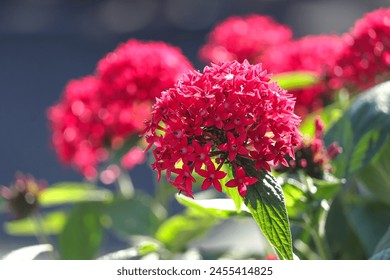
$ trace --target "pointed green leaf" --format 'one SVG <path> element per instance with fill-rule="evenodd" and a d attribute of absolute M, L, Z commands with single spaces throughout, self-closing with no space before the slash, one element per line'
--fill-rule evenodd
<path fill-rule="evenodd" d="M 295 72 L 287 72 L 279 74 L 276 74 L 272 76 L 271 81 L 276 82 L 278 83 L 280 87 L 286 90 L 289 90 L 300 89 L 316 85 L 320 80 L 317 74 L 313 72 L 305 71 L 297 71 Z"/>
<path fill-rule="evenodd" d="M 99 251 L 103 236 L 103 230 L 101 221 L 102 215 L 102 204 L 98 202 L 86 202 L 88 203 L 77 204 L 71 212 L 67 222 L 63 230 L 59 236 L 59 246 L 61 258 L 67 260 L 83 260 L 94 259 Z"/>
<path fill-rule="evenodd" d="M 11 235 L 20 236 L 33 236 L 37 234 L 38 230 L 42 230 L 37 228 L 38 226 L 32 218 L 24 218 L 26 219 L 17 220 L 4 223 L 4 228 L 5 232 Z M 64 226 L 66 222 L 66 214 L 63 212 L 53 212 L 44 215 L 42 219 L 43 229 L 46 234 L 56 234 L 60 233 Z"/>
<path fill-rule="evenodd" d="M 39 201 L 40 205 L 45 206 L 51 206 L 69 203 L 73 203 L 87 201 L 107 201 L 112 199 L 112 194 L 109 190 L 99 189 L 95 186 L 90 184 L 74 182 L 62 182 L 50 186 L 49 188 L 45 189 L 40 193 L 39 197 Z"/>
<path fill-rule="evenodd" d="M 353 103 L 343 116 L 327 133 L 324 139 L 327 146 L 336 141 L 343 149 L 343 153 L 338 156 L 333 162 L 336 168 L 336 176 L 341 178 L 345 177 L 347 178 L 369 164 L 389 138 L 390 126 L 390 82 L 386 82 L 371 89 L 361 94 Z"/>
<path fill-rule="evenodd" d="M 271 173 L 267 172 L 261 172 L 256 170 L 251 161 L 242 161 L 244 162 L 243 166 L 247 174 L 247 175 L 258 178 L 258 182 L 248 187 L 247 193 L 244 199 L 246 205 L 265 236 L 275 249 L 280 259 L 291 260 L 293 259 L 292 243 L 290 227 L 289 221 L 285 204 L 283 192 L 281 187 Z"/>

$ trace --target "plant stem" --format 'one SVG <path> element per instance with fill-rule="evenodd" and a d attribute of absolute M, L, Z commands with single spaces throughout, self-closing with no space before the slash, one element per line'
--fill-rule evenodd
<path fill-rule="evenodd" d="M 47 233 L 46 232 L 42 218 L 42 217 L 39 213 L 35 213 L 37 214 L 32 215 L 32 219 L 35 225 L 35 234 L 37 238 L 39 243 L 43 245 L 43 244 L 47 244 L 51 245 L 52 249 L 50 252 L 50 255 L 53 260 L 59 259 L 56 253 L 53 245 Z"/>
<path fill-rule="evenodd" d="M 318 227 L 314 225 L 313 220 L 308 214 L 304 214 L 303 217 L 307 225 L 306 230 L 308 230 L 311 234 L 313 238 L 314 243 L 317 249 L 319 255 L 323 260 L 327 260 L 329 259 L 325 244 L 324 243 L 323 239 L 320 235 Z"/>
<path fill-rule="evenodd" d="M 123 197 L 128 198 L 129 198 L 133 197 L 134 193 L 134 186 L 132 180 L 130 176 L 125 170 L 121 170 L 121 172 L 118 178 L 117 183 L 118 188 Z"/>

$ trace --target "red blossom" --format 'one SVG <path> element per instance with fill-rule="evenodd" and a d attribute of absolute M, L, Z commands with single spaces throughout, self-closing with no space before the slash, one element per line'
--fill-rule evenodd
<path fill-rule="evenodd" d="M 344 44 L 344 49 L 330 73 L 330 82 L 332 87 L 337 89 L 343 87 L 345 87 L 352 91 L 365 89 L 390 78 L 390 8 L 382 8 L 366 14 L 361 19 L 357 20 L 355 24 L 348 33 L 343 36 Z"/>
<path fill-rule="evenodd" d="M 269 169 L 269 164 L 277 164 L 284 161 L 284 154 L 293 154 L 294 146 L 299 144 L 301 136 L 297 128 L 301 120 L 293 113 L 294 101 L 289 94 L 283 90 L 275 83 L 270 83 L 270 77 L 260 64 L 251 66 L 246 60 L 242 63 L 233 61 L 205 67 L 203 73 L 194 71 L 186 75 L 173 87 L 163 93 L 154 106 L 151 119 L 147 124 L 144 134 L 149 145 L 155 144 L 153 154 L 156 161 L 152 166 L 157 170 L 160 176 L 162 171 L 166 170 L 168 178 L 178 189 L 191 197 L 193 178 L 189 175 L 194 172 L 205 178 L 202 182 L 202 189 L 208 188 L 212 184 L 219 192 L 223 189 L 218 181 L 226 176 L 225 172 L 219 171 L 223 164 L 231 165 L 239 169 L 243 159 L 252 161 L 258 169 L 264 168 Z M 242 195 L 245 195 L 245 184 L 250 181 L 245 180 L 244 184 L 237 184 Z M 170 178 L 172 172 L 178 174 L 176 181 Z M 184 165 L 179 170 L 176 166 L 179 162 Z"/>
<path fill-rule="evenodd" d="M 244 197 L 245 196 L 247 191 L 247 187 L 257 182 L 257 178 L 253 177 L 246 176 L 246 174 L 243 168 L 239 166 L 236 170 L 235 180 L 234 178 L 226 183 L 226 186 L 231 188 L 237 186 L 239 192 L 242 197 Z"/>
<path fill-rule="evenodd" d="M 337 58 L 343 49 L 343 43 L 341 38 L 335 35 L 310 35 L 302 38 L 298 40 L 272 47 L 267 50 L 259 61 L 263 63 L 264 67 L 275 74 L 294 71 L 308 71 L 312 72 L 318 76 L 321 81 L 317 84 L 307 88 L 289 91 L 296 97 L 296 102 L 295 111 L 299 116 L 304 117 L 308 114 L 322 107 L 331 97 L 331 92 L 327 87 L 325 79 L 325 75 L 330 68 L 334 67 Z"/>
<path fill-rule="evenodd" d="M 234 16 L 229 18 L 217 26 L 209 35 L 208 41 L 206 45 L 202 47 L 199 54 L 202 59 L 207 62 L 222 62 L 234 60 L 241 62 L 246 59 L 253 63 L 268 47 L 275 45 L 283 44 L 289 41 L 292 37 L 292 33 L 291 29 L 284 25 L 277 23 L 270 16 L 256 15 L 254 14 L 243 17 Z"/>
<path fill-rule="evenodd" d="M 215 169 L 215 165 L 210 161 L 206 164 L 207 170 L 202 169 L 198 169 L 197 172 L 200 176 L 204 177 L 205 179 L 202 184 L 201 189 L 204 190 L 208 189 L 211 185 L 215 185 L 214 186 L 217 190 L 221 192 L 222 191 L 222 187 L 219 179 L 223 179 L 226 175 L 226 173 Z"/>
<path fill-rule="evenodd" d="M 144 127 L 145 120 L 149 118 L 152 104 L 162 91 L 174 85 L 178 77 L 187 70 L 192 69 L 191 65 L 178 49 L 161 42 L 143 42 L 135 40 L 131 40 L 119 46 L 119 47 L 99 61 L 96 75 L 69 82 L 64 91 L 62 99 L 48 110 L 53 145 L 61 161 L 67 164 L 72 164 L 88 178 L 96 178 L 98 164 L 108 159 L 112 151 L 119 149 L 128 138 L 137 136 Z M 135 165 L 143 162 L 144 156 L 134 151 L 127 154 L 122 160 L 122 166 L 131 168 Z"/>

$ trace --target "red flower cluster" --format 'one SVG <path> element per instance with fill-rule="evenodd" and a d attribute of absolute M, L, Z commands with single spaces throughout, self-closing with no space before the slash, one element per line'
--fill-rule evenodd
<path fill-rule="evenodd" d="M 265 68 L 274 74 L 293 71 L 310 71 L 318 75 L 322 81 L 315 85 L 307 88 L 291 91 L 296 98 L 295 112 L 303 118 L 309 113 L 321 108 L 331 96 L 324 79 L 324 77 L 329 68 L 334 66 L 336 59 L 343 48 L 343 43 L 341 37 L 330 35 L 317 35 L 313 36 L 307 36 L 295 41 L 273 47 L 268 49 L 260 60 Z"/>
<path fill-rule="evenodd" d="M 290 166 L 279 166 L 276 170 L 279 172 L 284 172 L 295 173 L 299 170 L 304 170 L 306 174 L 314 178 L 322 179 L 325 171 L 330 173 L 332 166 L 331 168 L 330 162 L 338 155 L 342 152 L 342 148 L 338 146 L 334 141 L 327 149 L 325 146 L 323 140 L 324 124 L 318 116 L 315 120 L 315 135 L 313 139 L 308 137 L 304 138 L 300 145 L 296 147 L 295 154 L 295 159 L 286 157 Z"/>
<path fill-rule="evenodd" d="M 260 64 L 251 66 L 246 60 L 242 63 L 232 61 L 209 67 L 205 67 L 203 73 L 193 71 L 184 77 L 172 88 L 164 92 L 153 107 L 152 118 L 147 124 L 144 134 L 150 148 L 153 144 L 156 146 L 153 152 L 155 159 L 153 166 L 158 172 L 160 178 L 162 170 L 166 170 L 167 179 L 180 191 L 192 197 L 192 184 L 196 181 L 192 175 L 194 171 L 204 178 L 201 189 L 205 189 L 213 185 L 219 191 L 223 190 L 219 181 L 227 175 L 220 169 L 224 163 L 231 164 L 236 171 L 236 178 L 226 183 L 227 187 L 237 187 L 241 196 L 245 196 L 247 188 L 258 179 L 247 176 L 241 162 L 242 159 L 251 159 L 257 169 L 270 169 L 269 164 L 287 164 L 284 155 L 294 156 L 294 146 L 298 145 L 300 140 L 300 134 L 297 128 L 301 120 L 293 113 L 294 105 L 294 99 L 276 84 L 270 82 L 270 77 Z M 172 179 L 172 173 L 178 174 Z"/>
<path fill-rule="evenodd" d="M 98 164 L 108 159 L 111 150 L 115 150 L 122 146 L 125 139 L 138 134 L 143 127 L 144 121 L 150 117 L 151 106 L 156 97 L 173 85 L 182 73 L 192 69 L 191 65 L 178 49 L 160 42 L 143 42 L 131 40 L 121 45 L 99 61 L 96 75 L 72 81 L 66 86 L 63 97 L 59 103 L 49 109 L 48 116 L 52 133 L 52 141 L 61 161 L 72 164 L 88 178 L 96 177 Z M 131 153 L 122 160 L 123 167 L 132 167 L 136 164 L 143 162 L 139 154 Z"/>
<path fill-rule="evenodd" d="M 207 44 L 202 47 L 199 54 L 202 59 L 208 62 L 222 62 L 234 60 L 241 62 L 246 59 L 253 63 L 268 47 L 285 43 L 292 38 L 292 33 L 291 29 L 274 21 L 271 17 L 258 15 L 250 15 L 245 17 L 231 17 L 217 26 L 209 35 L 209 40 Z"/>
<path fill-rule="evenodd" d="M 346 87 L 351 90 L 362 90 L 370 87 L 389 78 L 390 74 L 390 8 L 382 8 L 366 14 L 364 17 L 357 21 L 349 33 L 344 35 L 345 48 L 330 74 L 331 78 L 331 87 L 336 88 Z"/>

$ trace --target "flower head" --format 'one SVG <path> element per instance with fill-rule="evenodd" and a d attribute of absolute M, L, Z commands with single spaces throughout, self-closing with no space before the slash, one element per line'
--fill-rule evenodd
<path fill-rule="evenodd" d="M 293 112 L 294 106 L 294 101 L 290 94 L 283 90 L 275 83 L 270 83 L 270 77 L 260 64 L 251 66 L 246 60 L 242 63 L 233 61 L 205 67 L 203 73 L 194 71 L 186 75 L 172 88 L 164 92 L 153 107 L 152 118 L 147 124 L 144 134 L 149 145 L 156 145 L 153 153 L 156 160 L 152 167 L 160 173 L 165 170 L 168 180 L 181 191 L 192 197 L 192 185 L 195 181 L 193 172 L 197 173 L 204 178 L 202 188 L 206 190 L 212 183 L 219 192 L 222 188 L 218 181 L 227 175 L 220 170 L 224 163 L 231 165 L 236 169 L 239 177 L 228 182 L 225 186 L 232 187 L 237 186 L 244 197 L 247 187 L 256 181 L 245 175 L 245 171 L 241 168 L 241 159 L 251 159 L 259 169 L 270 164 L 277 164 L 284 159 L 285 154 L 293 155 L 293 148 L 300 142 L 300 134 L 297 128 L 300 120 Z M 172 178 L 172 173 L 178 174 L 176 178 Z"/>
<path fill-rule="evenodd" d="M 92 76 L 88 76 L 78 80 L 72 80 L 67 84 L 63 94 L 63 98 L 55 105 L 48 109 L 48 118 L 50 122 L 50 128 L 52 132 L 52 143 L 61 161 L 67 164 L 73 164 L 86 178 L 94 178 L 97 174 L 96 167 L 98 163 L 107 159 L 107 152 L 105 148 L 105 142 L 110 133 L 104 117 L 105 112 L 99 96 L 100 93 L 99 80 Z"/>
<path fill-rule="evenodd" d="M 382 8 L 366 14 L 363 18 L 359 19 L 348 33 L 343 36 L 345 46 L 343 51 L 340 55 L 334 67 L 330 72 L 331 82 L 332 87 L 336 88 L 345 87 L 351 90 L 360 90 L 368 88 L 379 82 L 386 80 L 390 77 L 390 8 Z"/>
<path fill-rule="evenodd" d="M 237 60 L 241 62 L 246 59 L 253 63 L 257 57 L 261 56 L 268 47 L 285 43 L 292 38 L 292 32 L 290 28 L 274 21 L 271 17 L 253 14 L 245 17 L 239 17 L 235 16 L 229 18 L 220 24 L 210 33 L 208 42 L 200 51 L 200 57 L 207 62 L 221 62 L 233 60 Z"/>
<path fill-rule="evenodd" d="M 275 74 L 280 73 L 294 71 L 310 71 L 317 75 L 321 81 L 317 84 L 307 88 L 291 91 L 296 98 L 295 112 L 302 117 L 322 107 L 323 103 L 330 99 L 330 92 L 325 81 L 325 74 L 334 64 L 339 54 L 343 48 L 343 43 L 340 37 L 333 35 L 313 35 L 304 37 L 298 40 L 272 47 L 267 50 L 259 61 L 263 63 L 264 67 Z"/>
<path fill-rule="evenodd" d="M 116 100 L 123 102 L 125 107 L 129 102 L 138 101 L 149 101 L 154 102 L 156 97 L 160 96 L 161 92 L 172 86 L 181 75 L 189 70 L 193 69 L 192 65 L 179 49 L 162 42 L 144 42 L 133 39 L 119 45 L 116 49 L 105 56 L 98 62 L 97 71 L 97 75 L 102 81 L 104 93 L 103 98 L 104 102 Z"/>
<path fill-rule="evenodd" d="M 10 187 L 1 187 L 0 192 L 1 196 L 8 202 L 8 206 L 11 213 L 18 219 L 25 218 L 32 214 L 37 210 L 39 206 L 38 201 L 38 197 L 41 191 L 46 187 L 46 183 L 42 181 L 38 181 L 30 175 L 25 175 L 21 173 L 16 174 L 16 179 Z"/>
<path fill-rule="evenodd" d="M 131 137 L 137 137 L 144 125 L 144 121 L 150 117 L 151 107 L 156 97 L 160 95 L 162 91 L 171 87 L 182 73 L 193 67 L 178 49 L 161 42 L 143 42 L 135 40 L 131 40 L 121 45 L 99 61 L 96 75 L 69 82 L 59 103 L 51 107 L 48 112 L 52 133 L 52 142 L 60 158 L 64 163 L 72 164 L 88 178 L 96 178 L 98 164 L 107 160 L 111 154 L 122 146 L 125 140 Z M 137 152 L 127 154 L 121 161 L 124 168 L 131 168 L 136 164 L 142 163 L 144 158 Z"/>

